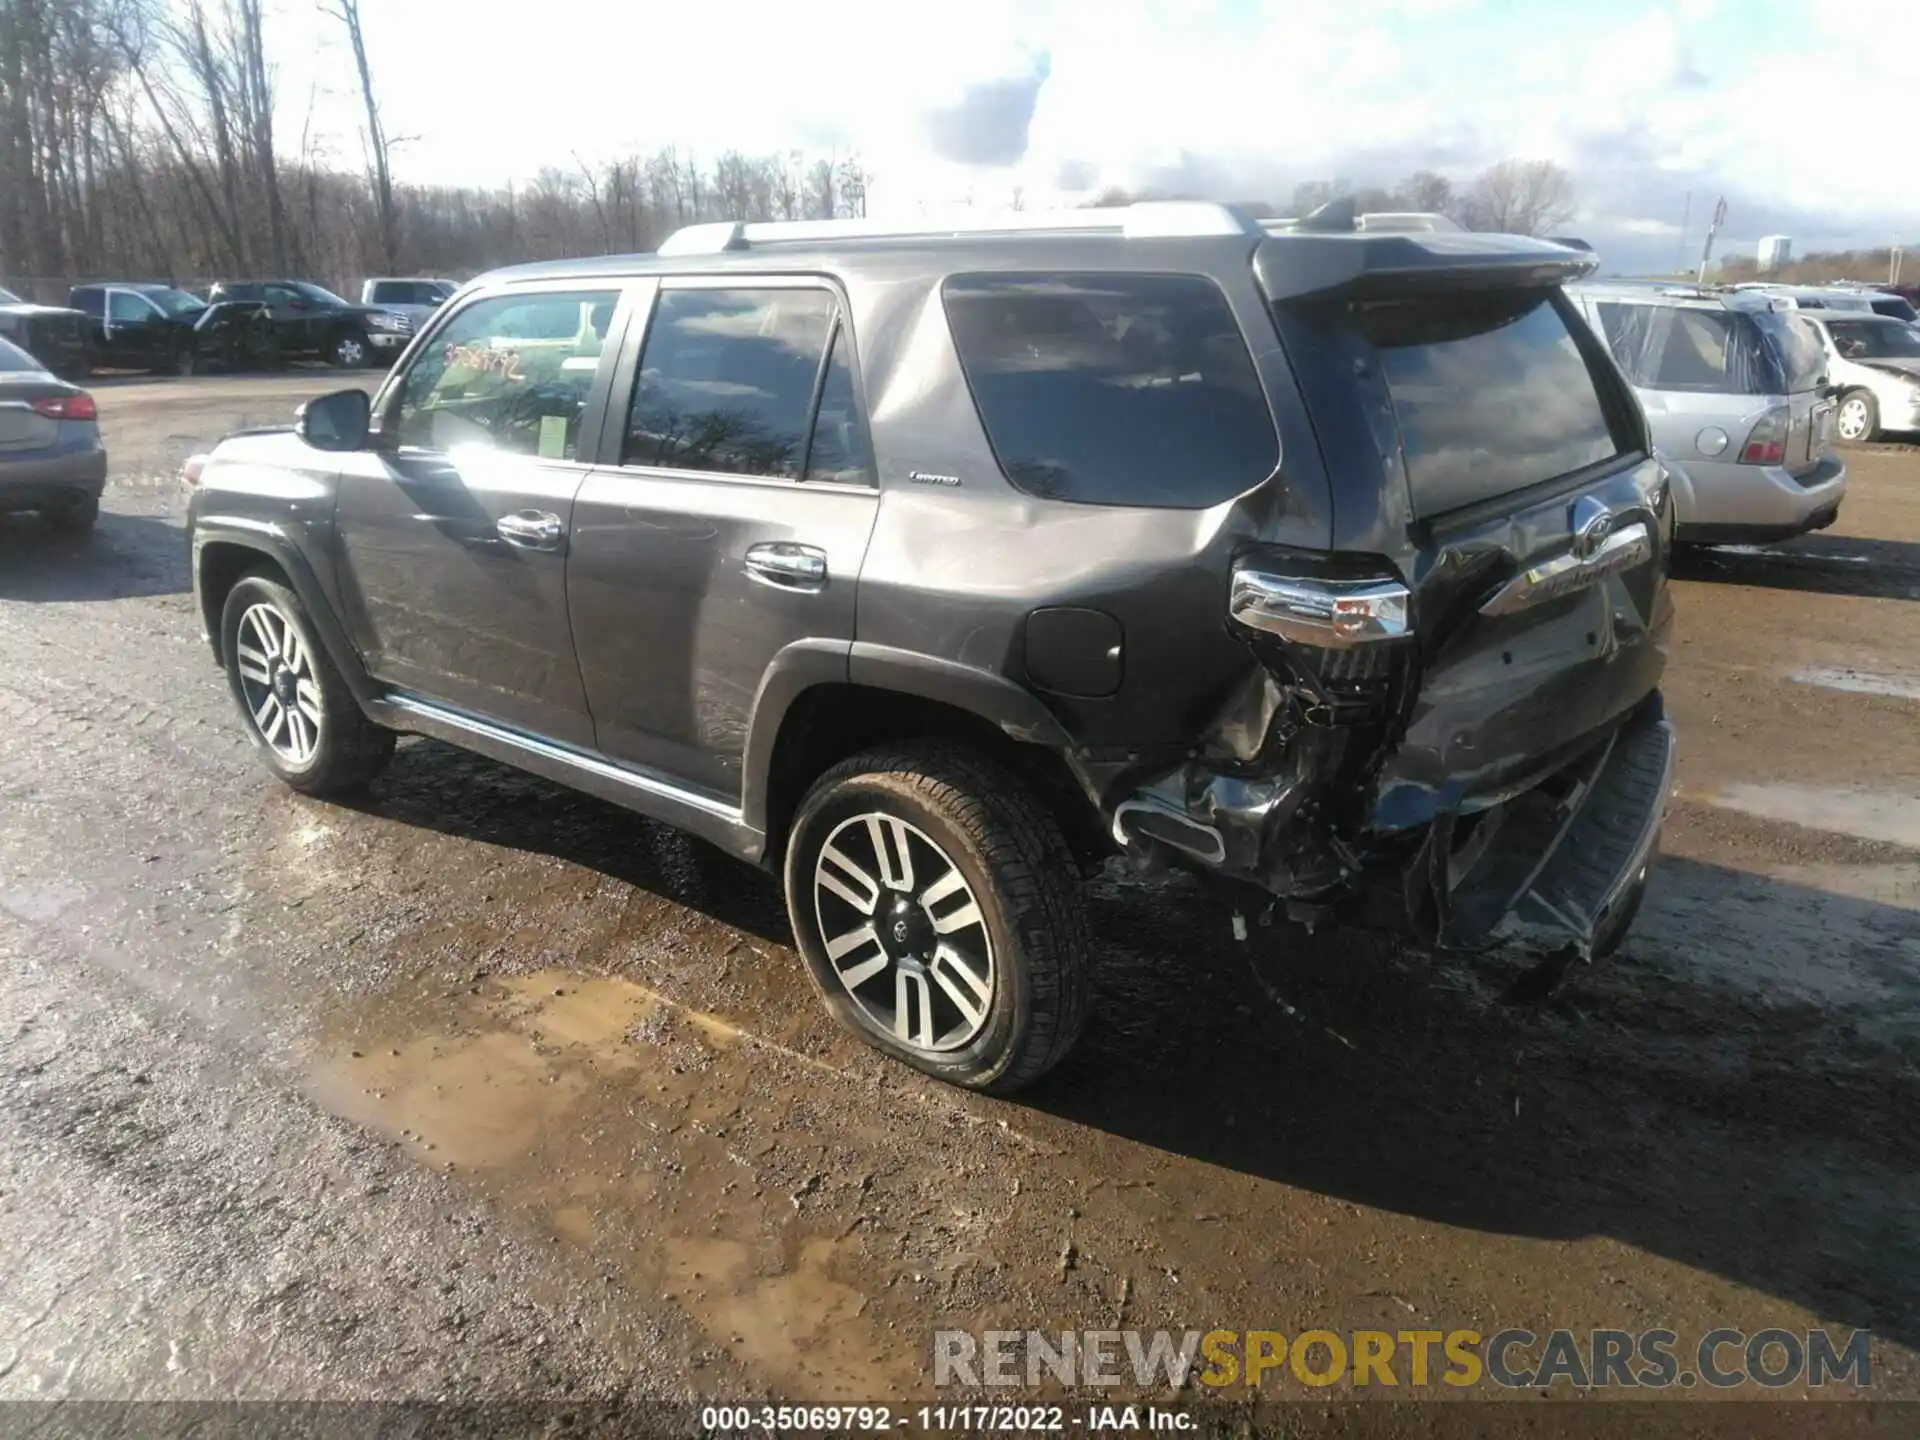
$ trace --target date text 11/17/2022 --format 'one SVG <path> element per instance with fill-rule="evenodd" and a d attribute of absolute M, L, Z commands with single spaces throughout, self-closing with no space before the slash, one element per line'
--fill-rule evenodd
<path fill-rule="evenodd" d="M 1072 1407 L 1055 1404 L 1011 1405 L 975 1404 L 938 1404 L 907 1408 L 884 1405 L 751 1405 L 703 1407 L 700 1417 L 702 1432 L 718 1436 L 766 1432 L 881 1433 L 896 1429 L 943 1432 L 1063 1432 L 1111 1433 L 1137 1431 L 1176 1433 L 1197 1429 L 1195 1418 L 1185 1409 L 1147 1404 L 1094 1404 Z"/>

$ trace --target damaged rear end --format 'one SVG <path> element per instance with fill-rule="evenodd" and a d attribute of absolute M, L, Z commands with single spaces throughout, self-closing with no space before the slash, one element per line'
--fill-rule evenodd
<path fill-rule="evenodd" d="M 1250 542 L 1235 553 L 1223 620 L 1253 659 L 1183 763 L 1135 788 L 1112 811 L 1114 838 L 1136 854 L 1170 853 L 1279 896 L 1295 916 L 1392 921 L 1437 946 L 1477 948 L 1516 930 L 1604 954 L 1626 929 L 1651 862 L 1671 785 L 1674 743 L 1658 694 L 1672 616 L 1666 576 L 1673 520 L 1668 484 L 1629 388 L 1559 288 L 1592 268 L 1592 256 L 1540 241 L 1500 236 L 1291 233 L 1260 244 L 1253 265 L 1332 482 L 1334 546 L 1323 552 Z"/>

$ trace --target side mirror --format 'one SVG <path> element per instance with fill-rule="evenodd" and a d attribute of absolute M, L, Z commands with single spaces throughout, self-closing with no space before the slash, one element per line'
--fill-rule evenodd
<path fill-rule="evenodd" d="M 360 450 L 367 447 L 370 427 L 371 399 L 365 390 L 351 389 L 331 393 L 304 403 L 297 408 L 295 430 L 303 441 L 318 450 L 339 452 Z"/>

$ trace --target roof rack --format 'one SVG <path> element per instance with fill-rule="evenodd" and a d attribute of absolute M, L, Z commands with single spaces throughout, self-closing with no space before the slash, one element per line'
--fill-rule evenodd
<path fill-rule="evenodd" d="M 1259 237 L 1264 233 L 1255 221 L 1232 206 L 1205 201 L 1148 201 L 1123 206 L 1049 211 L 1028 211 L 970 214 L 951 220 L 898 221 L 869 219 L 702 223 L 679 228 L 660 243 L 657 253 L 664 256 L 706 255 L 747 250 L 766 244 L 811 244 L 847 240 L 1025 233 L 1110 234 L 1130 239 L 1217 236 Z"/>

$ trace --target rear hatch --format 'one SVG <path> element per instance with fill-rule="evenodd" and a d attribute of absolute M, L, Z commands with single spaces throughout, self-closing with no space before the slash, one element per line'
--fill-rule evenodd
<path fill-rule="evenodd" d="M 1827 392 L 1828 368 L 1825 350 L 1814 324 L 1792 311 L 1770 311 L 1757 313 L 1752 320 L 1765 342 L 1775 377 L 1768 382 L 1775 387 L 1769 393 L 1783 395 L 1790 412 L 1784 464 L 1790 474 L 1800 478 L 1812 472 L 1833 442 L 1834 401 Z"/>
<path fill-rule="evenodd" d="M 1371 821 L 1392 830 L 1487 806 L 1566 763 L 1632 712 L 1658 684 L 1670 611 L 1663 574 L 1672 514 L 1663 470 L 1650 456 L 1644 417 L 1618 370 L 1558 287 L 1593 268 L 1592 255 L 1509 235 L 1278 236 L 1261 245 L 1254 262 L 1333 478 L 1335 547 L 1351 566 L 1396 574 L 1411 591 L 1413 665 L 1396 737 L 1376 770 Z"/>

